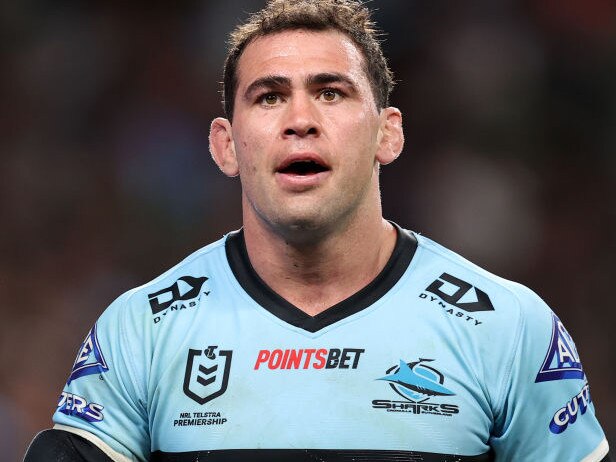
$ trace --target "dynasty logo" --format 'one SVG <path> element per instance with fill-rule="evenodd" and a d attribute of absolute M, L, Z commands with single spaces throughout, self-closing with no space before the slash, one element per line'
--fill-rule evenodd
<path fill-rule="evenodd" d="M 154 293 L 148 294 L 148 298 L 151 310 L 154 317 L 153 320 L 155 324 L 159 323 L 167 313 L 196 307 L 201 294 L 209 295 L 210 291 L 200 292 L 203 285 L 208 279 L 207 277 L 201 277 L 183 276 L 170 286 Z"/>
<path fill-rule="evenodd" d="M 416 361 L 407 363 L 401 359 L 398 366 L 392 366 L 386 371 L 387 375 L 376 379 L 388 382 L 391 389 L 404 400 L 372 400 L 373 409 L 384 409 L 388 412 L 405 412 L 415 414 L 428 414 L 444 416 L 451 416 L 460 412 L 457 405 L 430 401 L 436 397 L 452 396 L 456 394 L 444 386 L 444 375 L 436 369 L 426 364 L 434 360 L 420 358 Z"/>
<path fill-rule="evenodd" d="M 441 308 L 450 315 L 465 321 L 475 326 L 482 324 L 475 313 L 494 311 L 494 307 L 488 295 L 478 288 L 462 280 L 447 273 L 442 273 L 440 277 L 432 282 L 424 291 L 420 293 L 419 298 L 428 301 Z"/>

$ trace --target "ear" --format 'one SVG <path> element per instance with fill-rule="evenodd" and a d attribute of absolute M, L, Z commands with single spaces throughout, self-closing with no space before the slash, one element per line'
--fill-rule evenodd
<path fill-rule="evenodd" d="M 394 161 L 400 154 L 404 145 L 404 136 L 402 126 L 402 114 L 397 108 L 391 107 L 387 107 L 380 112 L 380 126 L 377 138 L 378 146 L 376 154 L 376 159 L 381 165 L 385 165 Z"/>
<path fill-rule="evenodd" d="M 239 175 L 239 170 L 232 133 L 232 128 L 230 122 L 224 118 L 217 118 L 212 121 L 210 128 L 209 145 L 211 154 L 215 162 L 222 172 L 229 177 L 233 177 Z"/>

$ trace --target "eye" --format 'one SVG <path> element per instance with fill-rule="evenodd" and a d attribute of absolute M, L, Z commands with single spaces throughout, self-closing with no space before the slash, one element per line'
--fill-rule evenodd
<path fill-rule="evenodd" d="M 259 98 L 260 102 L 261 103 L 267 106 L 271 106 L 276 104 L 280 101 L 280 97 L 276 94 L 272 93 L 267 93 Z"/>
<path fill-rule="evenodd" d="M 340 92 L 340 91 L 334 89 L 328 88 L 329 89 L 325 89 L 320 93 L 319 97 L 324 101 L 329 102 L 333 102 L 338 100 L 342 96 Z"/>

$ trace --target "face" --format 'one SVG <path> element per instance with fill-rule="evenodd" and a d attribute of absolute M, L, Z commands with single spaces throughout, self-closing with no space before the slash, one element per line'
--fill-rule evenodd
<path fill-rule="evenodd" d="M 284 233 L 333 229 L 376 207 L 380 210 L 378 183 L 378 164 L 391 162 L 400 152 L 402 145 L 400 114 L 394 107 L 377 111 L 368 79 L 363 69 L 363 56 L 351 40 L 339 32 L 292 30 L 262 37 L 248 45 L 239 60 L 237 89 L 232 124 L 222 118 L 213 122 L 210 138 L 212 154 L 223 171 L 230 176 L 239 174 L 242 183 L 244 224 L 252 223 Z"/>

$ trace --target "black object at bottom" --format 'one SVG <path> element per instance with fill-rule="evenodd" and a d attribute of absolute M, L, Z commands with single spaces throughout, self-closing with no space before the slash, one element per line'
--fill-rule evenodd
<path fill-rule="evenodd" d="M 24 462 L 48 462 L 52 461 L 73 462 L 113 462 L 100 448 L 78 435 L 66 431 L 54 429 L 50 429 L 41 432 L 34 438 L 24 458 Z"/>
<path fill-rule="evenodd" d="M 289 462 L 415 462 L 490 462 L 494 460 L 490 452 L 475 456 L 465 456 L 408 451 L 364 450 L 335 450 L 313 449 L 295 450 L 285 449 L 235 449 L 233 450 L 219 450 L 173 453 L 157 451 L 152 453 L 151 462 L 158 462 Z"/>

